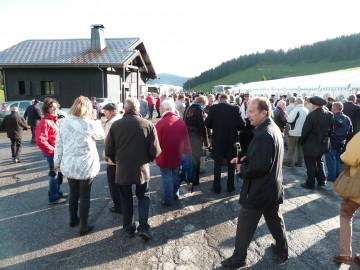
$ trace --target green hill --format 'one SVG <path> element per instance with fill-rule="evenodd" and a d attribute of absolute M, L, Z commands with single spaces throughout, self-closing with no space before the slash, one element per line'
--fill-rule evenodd
<path fill-rule="evenodd" d="M 348 36 L 342 36 L 334 39 L 318 42 L 311 45 L 304 45 L 299 48 L 291 49 L 286 52 L 282 50 L 275 51 L 273 50 L 267 50 L 263 53 L 253 53 L 249 55 L 243 55 L 225 62 L 214 68 L 203 72 L 199 76 L 189 79 L 184 83 L 183 88 L 186 90 L 207 92 L 212 90 L 215 85 L 234 85 L 240 83 L 246 83 L 256 81 L 277 79 L 296 76 L 307 75 L 352 68 L 360 67 L 360 34 L 355 34 Z"/>
<path fill-rule="evenodd" d="M 354 61 L 332 62 L 327 62 L 325 61 L 311 64 L 305 63 L 300 63 L 292 66 L 283 64 L 258 64 L 255 66 L 247 69 L 243 71 L 239 71 L 231 74 L 220 79 L 198 85 L 190 90 L 192 91 L 201 92 L 211 92 L 215 84 L 216 85 L 234 85 L 240 83 L 246 83 L 255 81 L 277 79 L 281 78 L 315 74 L 333 71 L 360 67 L 360 60 L 352 60 Z"/>

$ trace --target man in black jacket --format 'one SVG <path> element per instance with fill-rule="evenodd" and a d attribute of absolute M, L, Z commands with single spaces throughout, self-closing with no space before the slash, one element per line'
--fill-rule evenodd
<path fill-rule="evenodd" d="M 244 179 L 240 195 L 240 202 L 241 206 L 237 226 L 235 245 L 235 249 L 233 255 L 221 263 L 224 268 L 235 269 L 246 265 L 247 249 L 252 239 L 261 216 L 264 215 L 266 223 L 277 244 L 271 244 L 271 248 L 282 260 L 287 260 L 288 256 L 288 247 L 284 222 L 282 214 L 278 206 L 283 203 L 283 182 L 282 167 L 284 152 L 283 138 L 279 129 L 271 119 L 271 106 L 270 102 L 267 98 L 261 97 L 251 100 L 248 110 L 250 123 L 255 127 L 254 136 L 249 146 L 248 151 L 246 156 L 241 158 L 235 158 L 230 162 L 234 163 L 237 162 L 237 169 L 240 176 Z"/>
<path fill-rule="evenodd" d="M 244 124 L 240 116 L 239 107 L 228 104 L 228 96 L 222 93 L 219 103 L 212 106 L 210 108 L 208 116 L 205 120 L 205 126 L 213 131 L 211 140 L 212 150 L 212 157 L 214 160 L 214 175 L 213 192 L 219 194 L 221 191 L 221 170 L 223 158 L 227 161 L 228 168 L 227 191 L 231 192 L 235 190 L 234 183 L 235 165 L 230 163 L 230 161 L 236 154 L 236 150 L 233 145 L 238 141 L 238 132 L 243 128 Z"/>
<path fill-rule="evenodd" d="M 315 179 L 317 179 L 318 187 L 325 186 L 326 184 L 326 178 L 323 159 L 322 161 L 322 156 L 330 150 L 330 138 L 333 132 L 333 124 L 334 118 L 332 112 L 328 111 L 328 109 L 323 107 L 328 103 L 325 100 L 317 96 L 313 96 L 309 100 L 314 110 L 308 114 L 303 126 L 301 136 L 301 142 L 303 150 L 304 159 L 307 171 L 307 178 L 306 183 L 302 183 L 300 186 L 307 189 L 315 189 Z"/>
<path fill-rule="evenodd" d="M 33 104 L 27 107 L 27 108 L 24 114 L 24 117 L 28 124 L 31 128 L 32 136 L 31 140 L 31 144 L 35 144 L 35 131 L 38 123 L 41 119 L 42 116 L 41 111 L 39 106 L 40 102 L 38 99 L 35 99 Z"/>
<path fill-rule="evenodd" d="M 11 114 L 6 116 L 3 120 L 0 130 L 6 130 L 8 138 L 11 140 L 11 146 L 12 158 L 15 163 L 19 163 L 20 161 L 19 159 L 21 151 L 22 139 L 23 134 L 23 130 L 27 130 L 27 125 L 25 119 L 18 114 L 18 108 L 16 107 L 12 107 L 11 110 Z"/>

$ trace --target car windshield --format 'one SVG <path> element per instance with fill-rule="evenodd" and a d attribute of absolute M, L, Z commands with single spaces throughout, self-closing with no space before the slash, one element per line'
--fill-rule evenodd
<path fill-rule="evenodd" d="M 96 103 L 102 103 L 106 101 L 106 99 L 104 98 L 99 98 L 95 100 L 98 102 Z"/>

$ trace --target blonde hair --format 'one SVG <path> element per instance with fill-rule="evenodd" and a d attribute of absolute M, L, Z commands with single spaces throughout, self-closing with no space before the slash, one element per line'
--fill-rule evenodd
<path fill-rule="evenodd" d="M 201 104 L 206 106 L 208 104 L 208 100 L 206 96 L 201 95 L 199 96 L 195 99 L 195 103 L 196 102 L 202 103 Z"/>
<path fill-rule="evenodd" d="M 93 111 L 92 103 L 89 98 L 88 98 L 84 96 L 79 96 L 74 102 L 71 108 L 70 109 L 70 114 L 81 118 L 91 118 L 92 116 L 92 109 Z"/>

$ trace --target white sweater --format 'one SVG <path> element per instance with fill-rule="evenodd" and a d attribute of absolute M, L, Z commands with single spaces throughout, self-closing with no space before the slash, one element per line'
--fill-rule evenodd
<path fill-rule="evenodd" d="M 293 108 L 288 116 L 287 121 L 288 123 L 292 123 L 295 119 L 298 112 L 299 112 L 299 116 L 295 124 L 295 128 L 293 129 L 292 130 L 290 126 L 289 132 L 289 136 L 296 136 L 300 137 L 301 135 L 303 125 L 307 116 L 309 112 L 308 109 L 305 108 L 303 104 L 298 104 Z"/>
<path fill-rule="evenodd" d="M 100 170 L 99 155 L 96 146 L 96 140 L 103 140 L 105 136 L 103 127 L 100 120 L 85 119 L 73 116 L 70 116 L 63 119 L 60 124 L 56 140 L 54 158 L 54 164 L 55 168 L 59 168 L 65 177 L 80 180 L 84 180 L 95 177 Z"/>

